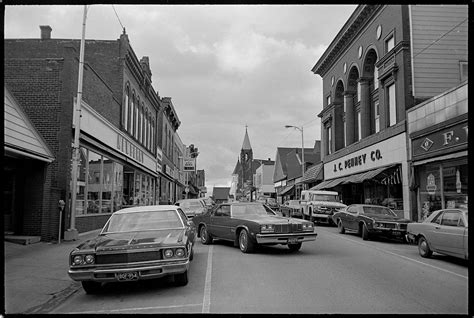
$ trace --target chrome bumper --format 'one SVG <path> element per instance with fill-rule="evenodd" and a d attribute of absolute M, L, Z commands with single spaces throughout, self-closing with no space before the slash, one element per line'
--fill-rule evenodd
<path fill-rule="evenodd" d="M 256 234 L 256 240 L 258 244 L 288 244 L 289 240 L 295 240 L 294 244 L 295 243 L 303 242 L 308 241 L 313 241 L 316 239 L 317 233 L 311 232 L 313 233 L 307 232 L 309 233 L 298 233 L 276 234 Z"/>
<path fill-rule="evenodd" d="M 108 266 L 102 269 L 98 268 L 84 269 L 69 269 L 68 273 L 71 279 L 78 281 L 89 281 L 108 282 L 117 281 L 116 275 L 117 273 L 138 272 L 138 280 L 159 278 L 165 276 L 183 273 L 189 269 L 189 260 L 184 261 L 162 264 L 144 266 L 128 267 L 120 267 L 116 266 L 112 267 Z"/>

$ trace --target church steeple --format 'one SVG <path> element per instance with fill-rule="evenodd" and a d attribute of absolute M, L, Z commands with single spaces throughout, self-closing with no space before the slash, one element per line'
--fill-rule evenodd
<path fill-rule="evenodd" d="M 250 144 L 250 143 L 247 130 L 247 124 L 246 127 L 245 135 L 242 147 L 242 150 L 251 150 L 252 148 Z"/>

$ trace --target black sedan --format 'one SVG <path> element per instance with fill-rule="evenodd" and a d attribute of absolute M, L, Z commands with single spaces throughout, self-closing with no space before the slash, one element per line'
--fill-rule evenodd
<path fill-rule="evenodd" d="M 113 282 L 132 281 L 156 278 L 169 275 L 173 275 L 175 284 L 180 286 L 188 284 L 188 271 L 190 262 L 193 258 L 193 248 L 195 237 L 195 228 L 193 223 L 189 221 L 184 213 L 179 207 L 172 205 L 160 205 L 158 206 L 142 206 L 123 209 L 113 213 L 98 236 L 79 245 L 70 253 L 68 274 L 74 281 L 81 281 L 84 290 L 89 294 L 99 292 L 102 282 Z"/>
<path fill-rule="evenodd" d="M 333 215 L 333 220 L 338 226 L 339 233 L 344 234 L 346 230 L 355 231 L 365 240 L 368 240 L 370 237 L 379 235 L 379 236 L 400 238 L 404 240 L 406 239 L 407 229 L 407 224 L 411 222 L 410 220 L 398 217 L 391 209 L 383 206 L 359 204 L 348 205 L 346 208 L 340 210 Z"/>
<path fill-rule="evenodd" d="M 297 251 L 302 247 L 302 242 L 315 240 L 317 235 L 314 230 L 314 226 L 312 222 L 279 216 L 271 209 L 262 203 L 254 202 L 235 202 L 221 204 L 204 214 L 194 217 L 193 220 L 198 230 L 198 236 L 203 244 L 211 244 L 214 239 L 220 239 L 232 241 L 244 253 L 250 253 L 259 245 L 272 245 L 279 244 L 286 245 L 293 251 Z"/>

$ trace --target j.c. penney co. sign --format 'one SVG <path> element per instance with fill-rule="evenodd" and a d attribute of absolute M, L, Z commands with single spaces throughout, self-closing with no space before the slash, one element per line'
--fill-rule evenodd
<path fill-rule="evenodd" d="M 325 179 L 330 179 L 353 174 L 404 161 L 406 161 L 407 156 L 406 143 L 406 134 L 403 133 L 378 143 L 354 152 L 350 154 L 324 164 L 324 171 Z"/>

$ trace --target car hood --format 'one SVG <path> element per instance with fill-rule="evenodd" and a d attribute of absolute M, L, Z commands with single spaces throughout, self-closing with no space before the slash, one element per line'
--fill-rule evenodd
<path fill-rule="evenodd" d="M 171 230 L 142 231 L 138 232 L 116 233 L 101 235 L 95 238 L 85 242 L 77 247 L 79 250 L 92 249 L 97 251 L 104 250 L 108 250 L 118 248 L 125 248 L 145 244 L 149 246 L 171 245 L 176 244 L 183 244 L 185 229 L 173 229 Z"/>
<path fill-rule="evenodd" d="M 383 215 L 366 213 L 364 215 L 373 219 L 376 221 L 393 221 L 397 222 L 406 223 L 412 222 L 410 220 L 403 218 L 402 218 L 395 216 Z"/>
<path fill-rule="evenodd" d="M 239 217 L 239 219 L 249 221 L 255 222 L 261 224 L 295 224 L 308 223 L 308 221 L 301 220 L 297 219 L 278 216 L 266 215 L 268 216 L 260 215 L 247 215 L 249 216 L 245 216 Z"/>
<path fill-rule="evenodd" d="M 311 201 L 311 204 L 316 205 L 322 205 L 327 207 L 336 208 L 344 208 L 347 206 L 344 204 L 339 202 L 323 201 Z"/>

